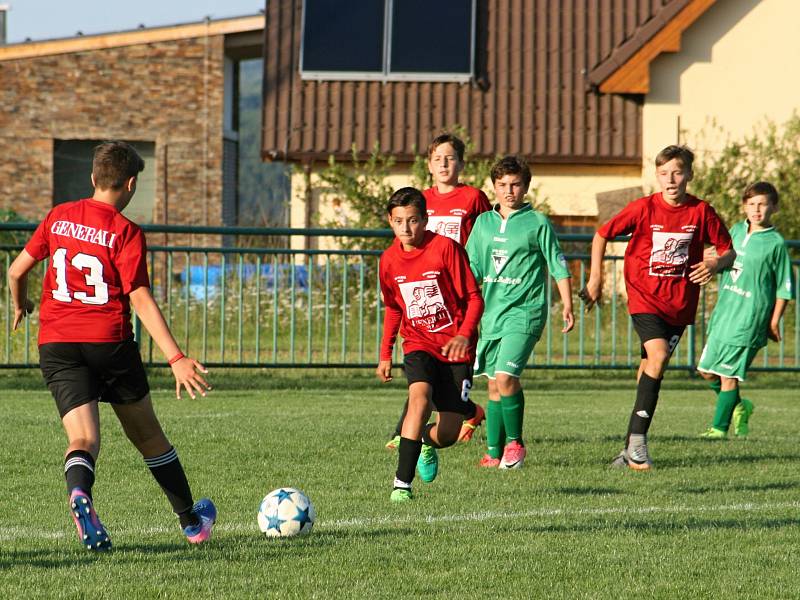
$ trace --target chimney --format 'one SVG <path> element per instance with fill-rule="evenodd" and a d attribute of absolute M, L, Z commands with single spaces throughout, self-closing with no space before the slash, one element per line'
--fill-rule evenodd
<path fill-rule="evenodd" d="M 10 8 L 10 4 L 0 4 L 0 46 L 5 45 L 7 37 L 7 12 Z"/>

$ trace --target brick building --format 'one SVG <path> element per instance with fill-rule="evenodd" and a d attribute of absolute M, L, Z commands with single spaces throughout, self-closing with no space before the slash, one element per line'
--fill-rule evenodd
<path fill-rule="evenodd" d="M 90 194 L 91 148 L 104 139 L 123 139 L 135 144 L 147 162 L 130 216 L 141 223 L 215 225 L 235 223 L 236 204 L 237 120 L 235 99 L 239 60 L 262 55 L 264 16 L 245 17 L 106 34 L 0 46 L 0 165 L 0 208 L 14 210 L 25 220 L 38 221 L 53 204 Z"/>

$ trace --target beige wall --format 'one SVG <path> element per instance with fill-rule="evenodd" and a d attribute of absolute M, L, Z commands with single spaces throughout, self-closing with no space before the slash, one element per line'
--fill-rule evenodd
<path fill-rule="evenodd" d="M 713 121 L 735 139 L 754 132 L 766 117 L 778 123 L 785 122 L 800 105 L 800 78 L 797 67 L 800 56 L 800 3 L 796 0 L 725 0 L 716 3 L 683 34 L 680 53 L 660 55 L 650 66 L 650 93 L 646 96 L 643 112 L 643 176 L 646 186 L 654 183 L 653 159 L 660 149 L 671 143 L 687 143 L 700 154 L 718 151 L 724 143 L 726 136 L 713 133 Z"/>
<path fill-rule="evenodd" d="M 595 196 L 598 192 L 602 192 L 641 185 L 639 166 L 594 166 L 572 165 L 533 165 L 533 184 L 539 186 L 539 198 L 546 198 L 554 215 L 593 217 L 597 215 L 597 204 Z M 305 226 L 305 216 L 304 175 L 300 169 L 296 169 L 292 177 L 292 199 L 290 211 L 290 227 L 301 227 Z M 331 198 L 322 197 L 315 192 L 313 212 L 317 221 L 316 225 L 334 220 Z M 412 184 L 405 167 L 397 169 L 388 180 L 394 189 Z M 296 249 L 303 246 L 302 238 L 295 238 L 293 244 Z M 331 247 L 324 238 L 320 243 L 320 248 Z M 312 173 L 312 186 L 318 182 L 316 175 Z M 484 189 L 491 189 L 488 182 Z M 489 192 L 490 202 L 493 196 Z"/>

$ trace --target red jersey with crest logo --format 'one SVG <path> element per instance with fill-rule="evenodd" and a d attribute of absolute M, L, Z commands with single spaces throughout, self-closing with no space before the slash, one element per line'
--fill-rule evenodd
<path fill-rule="evenodd" d="M 24 248 L 36 261 L 49 258 L 41 295 L 39 344 L 54 342 L 118 342 L 132 337 L 129 295 L 134 289 L 150 286 L 146 262 L 146 243 L 142 230 L 111 205 L 91 199 L 85 199 L 53 207 Z"/>
<path fill-rule="evenodd" d="M 624 270 L 629 309 L 630 314 L 645 313 L 656 314 L 672 325 L 688 325 L 694 322 L 699 296 L 700 286 L 689 281 L 690 266 L 702 262 L 705 243 L 715 246 L 718 256 L 731 249 L 731 239 L 725 226 L 711 205 L 687 193 L 685 202 L 677 206 L 667 204 L 660 192 L 633 201 L 597 231 L 600 236 L 607 239 L 630 234 L 631 238 L 625 251 Z"/>
<path fill-rule="evenodd" d="M 379 267 L 380 284 L 385 306 L 385 320 L 379 360 L 390 360 L 398 330 L 403 339 L 403 352 L 424 351 L 441 361 L 449 360 L 441 354 L 441 348 L 455 335 L 462 335 L 470 341 L 468 355 L 456 362 L 470 363 L 474 361 L 478 326 L 483 310 L 483 302 L 479 288 L 471 271 L 466 253 L 463 248 L 451 239 L 426 231 L 420 247 L 406 252 L 397 238 L 382 255 Z"/>
<path fill-rule="evenodd" d="M 430 231 L 443 235 L 465 246 L 476 219 L 481 213 L 491 210 L 491 206 L 484 192 L 474 187 L 463 184 L 459 184 L 453 191 L 441 194 L 435 186 L 423 191 L 428 215 L 428 222 L 426 228 Z"/>

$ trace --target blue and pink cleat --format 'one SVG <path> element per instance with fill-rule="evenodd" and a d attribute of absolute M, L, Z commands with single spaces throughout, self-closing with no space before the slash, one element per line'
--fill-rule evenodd
<path fill-rule="evenodd" d="M 90 551 L 107 551 L 111 549 L 112 545 L 108 534 L 98 517 L 93 507 L 92 501 L 86 493 L 81 488 L 74 488 L 70 495 L 69 502 L 71 514 L 77 528 L 81 543 Z"/>
<path fill-rule="evenodd" d="M 189 543 L 196 544 L 201 544 L 209 539 L 217 517 L 216 507 L 211 500 L 207 498 L 203 498 L 194 504 L 192 511 L 198 517 L 199 521 L 198 525 L 183 527 L 183 532 Z"/>

